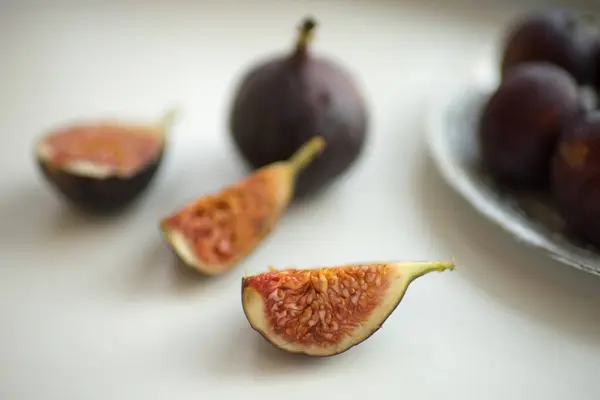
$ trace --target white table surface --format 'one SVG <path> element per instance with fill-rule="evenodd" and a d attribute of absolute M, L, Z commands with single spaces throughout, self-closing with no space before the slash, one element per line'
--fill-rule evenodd
<path fill-rule="evenodd" d="M 456 80 L 497 36 L 501 24 L 515 11 L 494 4 L 427 3 L 415 1 L 315 2 L 310 6 L 295 2 L 209 2 L 166 2 L 82 5 L 0 5 L 0 158 L 4 167 L 0 177 L 0 390 L 1 400 L 240 399 L 495 399 L 593 400 L 600 394 L 600 280 L 560 264 L 523 247 L 479 216 L 443 183 L 426 155 L 423 140 L 423 112 L 427 98 Z M 358 74 L 372 106 L 372 136 L 362 161 L 343 180 L 313 201 L 292 208 L 273 235 L 240 268 L 221 278 L 202 282 L 179 275 L 157 229 L 157 219 L 196 195 L 212 191 L 242 176 L 245 171 L 232 151 L 226 133 L 227 108 L 237 76 L 254 58 L 289 48 L 297 21 L 309 11 L 321 21 L 315 48 L 340 58 Z M 251 273 L 265 271 L 267 266 L 316 266 L 377 259 L 443 259 L 456 257 L 458 272 L 428 275 L 413 284 L 400 307 L 373 338 L 339 357 L 312 360 L 288 355 L 273 348 L 251 330 L 240 307 L 240 281 L 244 267 Z M 174 134 L 176 140 L 156 182 L 134 209 L 114 220 L 92 222 L 69 211 L 41 179 L 32 159 L 32 140 L 47 129 L 72 119 L 111 115 L 149 118 L 178 103 L 184 112 Z"/>

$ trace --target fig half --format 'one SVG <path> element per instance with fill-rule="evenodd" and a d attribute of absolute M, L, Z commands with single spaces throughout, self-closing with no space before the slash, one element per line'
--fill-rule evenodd
<path fill-rule="evenodd" d="M 83 210 L 95 213 L 113 212 L 128 206 L 145 191 L 153 179 L 161 164 L 166 146 L 167 133 L 176 118 L 176 110 L 170 110 L 156 123 L 148 124 L 109 120 L 72 124 L 53 131 L 38 140 L 35 147 L 35 154 L 38 166 L 41 170 L 45 179 L 70 203 Z"/>
<path fill-rule="evenodd" d="M 188 204 L 173 214 L 161 220 L 160 225 L 164 237 L 174 251 L 186 265 L 205 275 L 218 275 L 228 271 L 251 253 L 273 229 L 287 208 L 293 196 L 298 172 L 308 166 L 314 157 L 322 152 L 326 144 L 322 137 L 317 136 L 306 143 L 287 161 L 277 162 L 259 169 L 239 182 L 229 186 L 216 193 L 202 197 Z"/>
<path fill-rule="evenodd" d="M 287 352 L 324 357 L 342 353 L 366 340 L 378 330 L 400 303 L 409 285 L 417 278 L 433 271 L 454 270 L 454 262 L 394 262 L 390 263 L 374 263 L 314 269 L 291 269 L 269 272 L 242 278 L 242 303 L 245 314 L 251 326 L 273 345 Z"/>

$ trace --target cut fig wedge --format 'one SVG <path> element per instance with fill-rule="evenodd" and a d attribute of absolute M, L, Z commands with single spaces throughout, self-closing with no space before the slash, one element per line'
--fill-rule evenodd
<path fill-rule="evenodd" d="M 190 203 L 160 221 L 160 227 L 164 237 L 178 257 L 188 266 L 205 275 L 218 275 L 227 272 L 250 254 L 266 237 L 273 229 L 285 212 L 293 197 L 297 175 L 325 148 L 325 141 L 318 136 L 306 142 L 289 160 L 276 162 L 257 170 L 242 180 L 223 189 L 216 193 L 204 196 Z"/>
<path fill-rule="evenodd" d="M 51 132 L 37 141 L 35 148 L 35 157 L 45 179 L 69 202 L 87 211 L 98 212 L 111 212 L 121 209 L 130 204 L 144 192 L 152 181 L 162 162 L 167 142 L 167 134 L 176 117 L 176 110 L 169 110 L 157 123 L 145 124 L 114 120 L 93 121 L 71 124 Z"/>
<path fill-rule="evenodd" d="M 395 262 L 391 263 L 374 263 L 314 269 L 290 269 L 278 271 L 274 270 L 256 275 L 244 277 L 242 281 L 242 303 L 245 314 L 251 326 L 273 345 L 287 352 L 322 357 L 340 354 L 363 342 L 378 330 L 399 304 L 410 284 L 416 279 L 430 272 L 455 269 L 454 262 Z"/>

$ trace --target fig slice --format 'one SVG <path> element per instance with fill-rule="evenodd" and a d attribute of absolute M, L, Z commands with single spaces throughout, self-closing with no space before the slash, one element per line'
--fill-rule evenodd
<path fill-rule="evenodd" d="M 130 204 L 146 190 L 154 178 L 161 164 L 167 143 L 167 133 L 174 122 L 177 114 L 177 110 L 169 110 L 156 123 L 145 123 L 124 121 L 115 119 L 74 123 L 52 131 L 39 139 L 35 146 L 35 157 L 45 179 L 70 203 L 86 211 L 97 212 L 111 212 L 119 210 Z"/>
<path fill-rule="evenodd" d="M 455 270 L 454 262 L 391 262 L 347 265 L 314 269 L 290 269 L 278 271 L 271 269 L 267 272 L 242 278 L 242 307 L 251 326 L 273 345 L 287 352 L 322 357 L 340 354 L 363 342 L 377 331 L 400 303 L 410 284 L 419 277 L 434 271 Z"/>
<path fill-rule="evenodd" d="M 261 168 L 241 180 L 222 189 L 218 192 L 201 197 L 189 203 L 160 221 L 160 227 L 166 241 L 185 265 L 205 275 L 218 275 L 227 272 L 250 254 L 272 230 L 285 212 L 293 197 L 297 175 L 326 147 L 323 137 L 315 136 L 298 149 L 289 160 L 276 162 Z"/>

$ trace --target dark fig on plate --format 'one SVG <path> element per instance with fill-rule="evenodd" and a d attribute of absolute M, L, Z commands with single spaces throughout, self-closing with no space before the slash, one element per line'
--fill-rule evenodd
<path fill-rule="evenodd" d="M 312 54 L 310 44 L 316 24 L 312 18 L 306 18 L 301 27 L 295 47 L 289 54 L 278 55 L 255 66 L 243 76 L 235 94 L 229 119 L 230 131 L 233 143 L 245 161 L 254 169 L 289 158 L 298 147 L 315 135 L 323 136 L 328 145 L 324 153 L 299 175 L 296 188 L 296 198 L 319 191 L 334 181 L 353 165 L 361 153 L 367 137 L 367 110 L 363 96 L 350 73 L 338 63 Z"/>
<path fill-rule="evenodd" d="M 185 265 L 205 275 L 218 275 L 227 272 L 250 254 L 266 237 L 273 229 L 285 212 L 294 194 L 296 177 L 300 171 L 310 165 L 312 159 L 322 152 L 325 147 L 325 143 L 322 137 L 314 137 L 306 143 L 287 161 L 276 162 L 259 169 L 240 181 L 227 187 L 216 193 L 204 196 L 188 204 L 160 221 L 160 226 L 166 241 Z"/>
<path fill-rule="evenodd" d="M 595 38 L 593 30 L 586 24 L 584 20 L 568 10 L 552 8 L 547 8 L 539 10 L 532 11 L 522 16 L 511 25 L 503 46 L 501 64 L 501 70 L 503 77 L 513 67 L 524 63 L 535 62 L 545 62 L 553 64 L 562 68 L 572 75 L 580 85 L 590 84 L 593 80 L 593 71 L 589 68 L 592 64 L 593 52 Z"/>
<path fill-rule="evenodd" d="M 514 189 L 528 189 L 535 190 L 547 188 L 551 158 L 562 127 L 582 112 L 583 106 L 576 81 L 562 69 L 551 64 L 543 64 L 531 63 L 513 68 L 506 76 L 484 106 L 479 123 L 479 134 L 482 162 L 489 173 L 499 182 Z"/>
<path fill-rule="evenodd" d="M 558 211 L 571 234 L 600 248 L 600 111 L 593 111 L 577 120 L 564 130 L 553 159 L 551 180 L 552 184 L 552 191 Z"/>
<path fill-rule="evenodd" d="M 244 277 L 242 281 L 242 306 L 250 325 L 268 341 L 275 346 L 287 352 L 324 357 L 342 353 L 366 340 L 379 329 L 400 303 L 409 286 L 415 279 L 434 271 L 454 270 L 454 262 L 393 262 L 389 263 L 368 263 L 316 269 L 290 269 L 279 271 L 275 270 L 257 275 Z"/>
<path fill-rule="evenodd" d="M 596 42 L 596 43 L 593 62 L 594 78 L 594 82 L 596 90 L 598 95 L 600 95 L 600 36 Z"/>
<path fill-rule="evenodd" d="M 166 148 L 168 131 L 173 123 L 176 114 L 174 110 L 167 112 L 157 123 L 136 123 L 117 120 L 90 121 L 70 124 L 50 132 L 37 141 L 35 148 L 36 161 L 46 180 L 71 204 L 88 212 L 97 213 L 115 212 L 129 205 L 147 189 L 159 169 Z"/>

